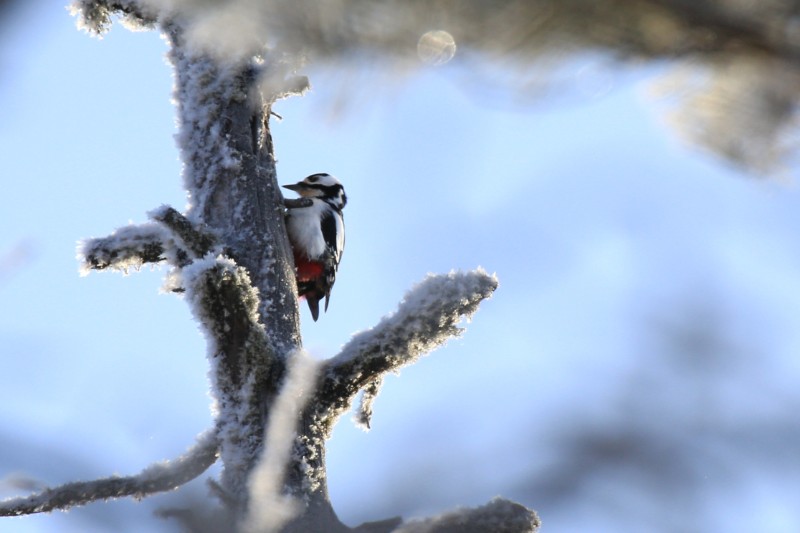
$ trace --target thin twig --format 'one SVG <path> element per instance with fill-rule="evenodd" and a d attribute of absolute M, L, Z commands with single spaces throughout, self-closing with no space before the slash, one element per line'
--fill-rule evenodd
<path fill-rule="evenodd" d="M 138 499 L 154 493 L 175 489 L 202 474 L 217 460 L 219 446 L 215 430 L 209 430 L 200 436 L 194 446 L 183 455 L 171 461 L 156 463 L 146 468 L 136 475 L 124 477 L 111 477 L 85 482 L 72 482 L 25 497 L 13 498 L 0 502 L 0 516 L 15 516 L 46 512 L 58 509 L 67 509 L 96 501 L 131 496 Z"/>

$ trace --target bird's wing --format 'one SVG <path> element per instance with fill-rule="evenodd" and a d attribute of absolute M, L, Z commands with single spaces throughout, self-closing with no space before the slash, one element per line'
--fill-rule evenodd
<path fill-rule="evenodd" d="M 320 221 L 323 238 L 326 244 L 326 248 L 330 250 L 337 268 L 344 248 L 344 225 L 342 215 L 332 209 L 324 214 Z"/>

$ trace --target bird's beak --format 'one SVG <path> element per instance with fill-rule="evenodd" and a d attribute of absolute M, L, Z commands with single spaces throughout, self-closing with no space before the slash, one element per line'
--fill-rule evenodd
<path fill-rule="evenodd" d="M 304 187 L 304 186 L 301 181 L 301 183 L 287 185 L 283 185 L 282 187 L 296 192 L 300 192 Z"/>

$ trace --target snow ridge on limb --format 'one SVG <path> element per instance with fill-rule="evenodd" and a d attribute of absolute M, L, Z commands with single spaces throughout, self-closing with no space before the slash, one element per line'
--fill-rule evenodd
<path fill-rule="evenodd" d="M 540 521 L 535 512 L 519 504 L 503 498 L 496 497 L 485 505 L 474 508 L 457 509 L 432 518 L 411 521 L 392 531 L 392 533 L 534 533 L 539 529 Z"/>
<path fill-rule="evenodd" d="M 166 254 L 168 247 L 164 245 L 170 239 L 167 233 L 160 225 L 153 223 L 142 224 L 142 225 L 122 227 L 113 232 L 110 236 L 83 240 L 78 243 L 78 259 L 81 265 L 81 274 L 86 275 L 92 270 L 116 270 L 127 274 L 131 268 L 138 269 L 146 263 L 157 263 L 167 260 Z"/>
<path fill-rule="evenodd" d="M 216 238 L 201 224 L 195 224 L 175 209 L 166 205 L 164 205 L 148 213 L 152 219 L 162 224 L 171 231 L 173 237 L 183 244 L 183 247 L 190 252 L 194 258 L 201 258 L 210 252 L 216 244 Z"/>
<path fill-rule="evenodd" d="M 72 482 L 25 497 L 13 498 L 0 502 L 0 516 L 15 516 L 45 512 L 61 509 L 67 509 L 100 500 L 105 500 L 129 496 L 139 499 L 154 493 L 176 489 L 206 471 L 217 460 L 219 445 L 216 435 L 216 429 L 211 429 L 200 435 L 195 443 L 184 455 L 172 460 L 152 464 L 134 476 L 120 477 L 116 476 L 85 482 Z"/>
<path fill-rule="evenodd" d="M 337 356 L 327 361 L 323 373 L 324 377 L 318 392 L 320 408 L 333 409 L 331 421 L 349 407 L 353 397 L 363 388 L 367 388 L 361 413 L 357 417 L 363 427 L 369 425 L 372 401 L 377 394 L 380 377 L 389 372 L 396 371 L 445 343 L 450 338 L 460 336 L 464 330 L 458 326 L 462 319 L 470 319 L 482 301 L 490 297 L 499 285 L 496 277 L 479 268 L 468 272 L 453 271 L 445 275 L 430 275 L 408 292 L 394 313 L 385 317 L 373 328 L 354 335 Z"/>
<path fill-rule="evenodd" d="M 150 9 L 139 0 L 75 0 L 68 8 L 71 14 L 78 17 L 77 24 L 78 28 L 84 30 L 93 35 L 100 36 L 107 32 L 111 24 L 113 15 L 117 14 L 122 17 L 122 22 L 130 29 L 153 29 L 158 20 L 156 12 Z"/>
<path fill-rule="evenodd" d="M 117 270 L 127 274 L 131 268 L 138 269 L 146 263 L 157 263 L 165 261 L 174 266 L 181 267 L 188 265 L 194 259 L 202 257 L 214 248 L 216 241 L 213 235 L 205 229 L 194 224 L 172 207 L 163 206 L 148 213 L 155 222 L 123 227 L 118 229 L 108 237 L 88 239 L 80 242 L 78 248 L 78 257 L 81 264 L 81 273 L 85 275 L 91 270 Z"/>
<path fill-rule="evenodd" d="M 242 501 L 236 495 L 247 492 L 247 480 L 250 469 L 255 463 L 261 448 L 260 428 L 262 413 L 267 404 L 266 385 L 278 379 L 275 374 L 283 371 L 283 365 L 276 364 L 276 357 L 269 347 L 264 326 L 260 323 L 258 309 L 260 302 L 257 289 L 253 287 L 246 269 L 236 264 L 231 258 L 210 254 L 180 270 L 180 281 L 186 292 L 186 298 L 207 339 L 213 399 L 224 465 L 222 485 L 235 493 L 231 501 Z"/>

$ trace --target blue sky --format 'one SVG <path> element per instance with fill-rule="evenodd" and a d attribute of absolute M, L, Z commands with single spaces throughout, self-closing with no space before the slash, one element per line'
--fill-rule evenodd
<path fill-rule="evenodd" d="M 375 324 L 424 274 L 482 266 L 500 277 L 500 290 L 479 311 L 464 336 L 387 381 L 375 405 L 372 432 L 364 433 L 342 419 L 329 446 L 330 489 L 337 513 L 350 524 L 397 514 L 429 514 L 459 505 L 481 504 L 497 494 L 513 497 L 520 478 L 535 477 L 559 451 L 547 442 L 582 423 L 629 416 L 614 396 L 643 367 L 654 368 L 653 323 L 689 321 L 698 308 L 712 313 L 741 358 L 734 376 L 719 374 L 718 417 L 775 417 L 788 408 L 774 398 L 791 397 L 800 377 L 796 354 L 800 345 L 800 258 L 797 184 L 754 179 L 682 143 L 665 125 L 663 110 L 647 91 L 658 69 L 598 70 L 589 59 L 574 63 L 575 93 L 547 95 L 525 107 L 513 105 L 507 96 L 469 83 L 458 62 L 405 75 L 311 71 L 312 92 L 276 105 L 284 120 L 273 124 L 280 182 L 289 183 L 323 170 L 339 177 L 347 187 L 347 247 L 328 313 L 313 323 L 302 305 L 305 346 L 317 357 L 329 357 L 355 332 Z M 4 372 L 0 373 L 0 474 L 26 474 L 49 484 L 139 470 L 151 462 L 177 456 L 211 423 L 204 342 L 183 300 L 158 292 L 164 271 L 79 276 L 75 250 L 78 239 L 105 235 L 162 204 L 184 207 L 165 43 L 154 33 L 131 33 L 117 25 L 102 41 L 78 32 L 65 9 L 39 4 L 25 9 L 3 40 L 0 137 L 4 205 L 0 212 L 0 334 Z M 791 481 L 753 463 L 732 491 L 704 493 L 702 509 L 716 530 L 792 531 L 800 522 Z M 150 509 L 180 499 L 171 494 L 143 503 L 98 504 L 68 513 L 0 521 L 0 531 L 141 531 L 142 523 L 172 531 L 169 525 L 149 517 Z M 599 531 L 627 530 L 591 505 L 585 513 L 543 508 L 531 502 L 555 531 L 574 531 L 589 522 Z M 708 407 L 681 395 L 685 382 L 662 377 L 670 408 L 692 412 Z M 722 502 L 744 509 L 733 524 Z M 358 85 L 357 98 L 347 96 L 350 83 Z M 203 494 L 202 478 L 192 489 Z"/>

